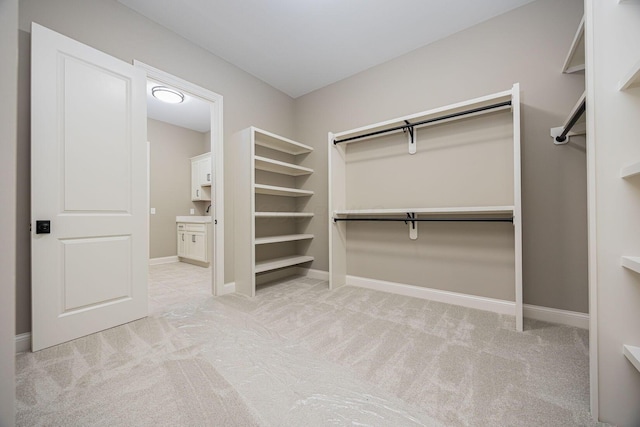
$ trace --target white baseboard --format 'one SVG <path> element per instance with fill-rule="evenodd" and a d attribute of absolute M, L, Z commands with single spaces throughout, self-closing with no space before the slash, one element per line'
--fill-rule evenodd
<path fill-rule="evenodd" d="M 178 256 L 171 256 L 167 257 L 153 258 L 149 259 L 149 265 L 156 265 L 167 264 L 177 262 L 179 261 Z"/>
<path fill-rule="evenodd" d="M 515 315 L 515 304 L 514 302 L 453 292 L 415 286 L 354 276 L 346 276 L 346 284 L 359 287 L 386 292 L 407 296 L 430 300 L 498 313 L 502 314 Z"/>
<path fill-rule="evenodd" d="M 15 340 L 15 348 L 16 354 L 18 353 L 27 352 L 31 351 L 31 332 L 16 335 Z"/>
<path fill-rule="evenodd" d="M 236 291 L 236 287 L 235 282 L 224 283 L 223 289 L 220 295 L 224 295 L 237 292 Z"/>
<path fill-rule="evenodd" d="M 327 271 L 318 270 L 314 269 L 298 268 L 299 272 L 299 274 L 307 276 L 309 278 L 321 280 L 329 280 L 329 272 Z"/>
<path fill-rule="evenodd" d="M 527 318 L 543 321 L 551 323 L 555 323 L 589 330 L 589 314 L 538 306 L 523 304 L 523 316 Z"/>

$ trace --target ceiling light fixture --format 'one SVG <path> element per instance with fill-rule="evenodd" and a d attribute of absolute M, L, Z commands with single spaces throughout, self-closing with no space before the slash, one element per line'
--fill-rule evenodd
<path fill-rule="evenodd" d="M 151 91 L 153 96 L 161 101 L 174 104 L 181 103 L 184 101 L 184 94 L 176 90 L 167 87 L 161 86 L 154 86 Z"/>

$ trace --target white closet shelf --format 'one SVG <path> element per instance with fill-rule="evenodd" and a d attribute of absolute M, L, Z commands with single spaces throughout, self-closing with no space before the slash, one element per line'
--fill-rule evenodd
<path fill-rule="evenodd" d="M 635 176 L 640 174 L 640 161 L 622 168 L 621 171 L 621 178 L 627 178 Z"/>
<path fill-rule="evenodd" d="M 626 357 L 633 365 L 640 372 L 640 347 L 627 345 L 623 345 L 623 353 Z"/>
<path fill-rule="evenodd" d="M 255 193 L 259 194 L 280 196 L 295 197 L 299 197 L 312 196 L 315 192 L 308 190 L 304 190 L 292 188 L 275 186 L 260 184 L 255 184 Z"/>
<path fill-rule="evenodd" d="M 296 256 L 291 256 L 272 259 L 256 262 L 255 267 L 255 273 L 261 273 L 269 271 L 292 266 L 304 263 L 313 261 L 315 257 L 311 256 L 295 255 Z"/>
<path fill-rule="evenodd" d="M 585 69 L 585 49 L 584 26 L 584 16 L 579 25 L 570 48 L 564 63 L 562 71 L 564 73 L 574 73 Z"/>
<path fill-rule="evenodd" d="M 341 140 L 387 129 L 400 126 L 406 126 L 407 121 L 413 123 L 448 116 L 452 114 L 484 107 L 510 101 L 512 100 L 512 90 L 502 92 L 474 99 L 437 108 L 406 116 L 401 117 L 343 132 L 333 134 L 334 140 Z M 440 124 L 455 120 L 467 118 L 503 110 L 512 109 L 509 104 L 504 106 L 448 119 L 436 122 Z M 428 124 L 422 126 L 429 126 Z"/>
<path fill-rule="evenodd" d="M 298 176 L 311 174 L 314 172 L 313 169 L 264 157 L 258 156 L 254 156 L 255 165 L 255 169 L 277 173 L 292 176 Z"/>
<path fill-rule="evenodd" d="M 622 266 L 633 271 L 637 273 L 640 273 L 640 257 L 636 257 L 624 256 L 622 258 Z"/>
<path fill-rule="evenodd" d="M 255 218 L 309 218 L 314 216 L 314 213 L 298 212 L 255 212 Z"/>
<path fill-rule="evenodd" d="M 253 127 L 255 134 L 255 144 L 260 146 L 294 155 L 304 154 L 313 151 L 313 147 L 303 144 L 258 128 Z"/>
<path fill-rule="evenodd" d="M 640 59 L 625 76 L 620 82 L 618 89 L 622 91 L 639 86 L 640 86 Z"/>
<path fill-rule="evenodd" d="M 512 214 L 514 211 L 514 206 L 483 206 L 479 207 L 453 207 L 431 208 L 404 208 L 382 209 L 341 210 L 334 211 L 334 216 L 345 216 L 349 215 L 353 216 L 364 215 L 393 215 L 410 213 L 439 215 L 437 214 L 458 214 L 462 215 L 467 214 Z"/>
<path fill-rule="evenodd" d="M 313 239 L 315 235 L 311 234 L 294 234 L 292 235 L 281 235 L 265 237 L 257 238 L 255 240 L 255 245 L 277 243 L 295 241 Z"/>

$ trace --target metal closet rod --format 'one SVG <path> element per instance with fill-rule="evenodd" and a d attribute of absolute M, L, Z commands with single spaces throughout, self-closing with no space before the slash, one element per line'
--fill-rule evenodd
<path fill-rule="evenodd" d="M 560 135 L 556 137 L 556 142 L 564 142 L 567 138 L 568 134 L 580 118 L 586 111 L 586 99 L 584 99 L 574 113 L 574 114 L 570 119 L 567 125 L 563 130 L 563 131 Z"/>
<path fill-rule="evenodd" d="M 365 217 L 363 218 L 333 218 L 334 222 L 351 221 L 359 221 L 382 222 L 406 222 L 404 223 L 413 222 L 504 222 L 513 223 L 513 217 L 505 218 L 408 218 L 369 218 Z"/>
<path fill-rule="evenodd" d="M 387 129 L 351 137 L 333 141 L 334 145 L 355 140 L 392 132 L 408 129 L 427 124 L 476 113 L 512 105 L 511 100 L 499 103 L 476 108 L 447 115 L 421 121 L 420 122 L 412 123 L 407 122 L 406 124 Z"/>

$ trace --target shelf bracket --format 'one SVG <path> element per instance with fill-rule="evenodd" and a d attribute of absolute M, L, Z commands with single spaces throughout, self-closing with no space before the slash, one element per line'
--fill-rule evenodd
<path fill-rule="evenodd" d="M 407 133 L 408 141 L 408 148 L 409 154 L 415 154 L 416 152 L 416 133 L 417 131 L 409 121 L 405 120 L 405 122 L 407 126 L 403 128 L 403 133 Z"/>
<path fill-rule="evenodd" d="M 407 219 L 403 222 L 405 222 L 405 224 L 409 225 L 409 236 L 411 240 L 416 240 L 418 236 L 417 221 L 415 221 L 416 217 L 416 213 L 407 213 Z"/>

